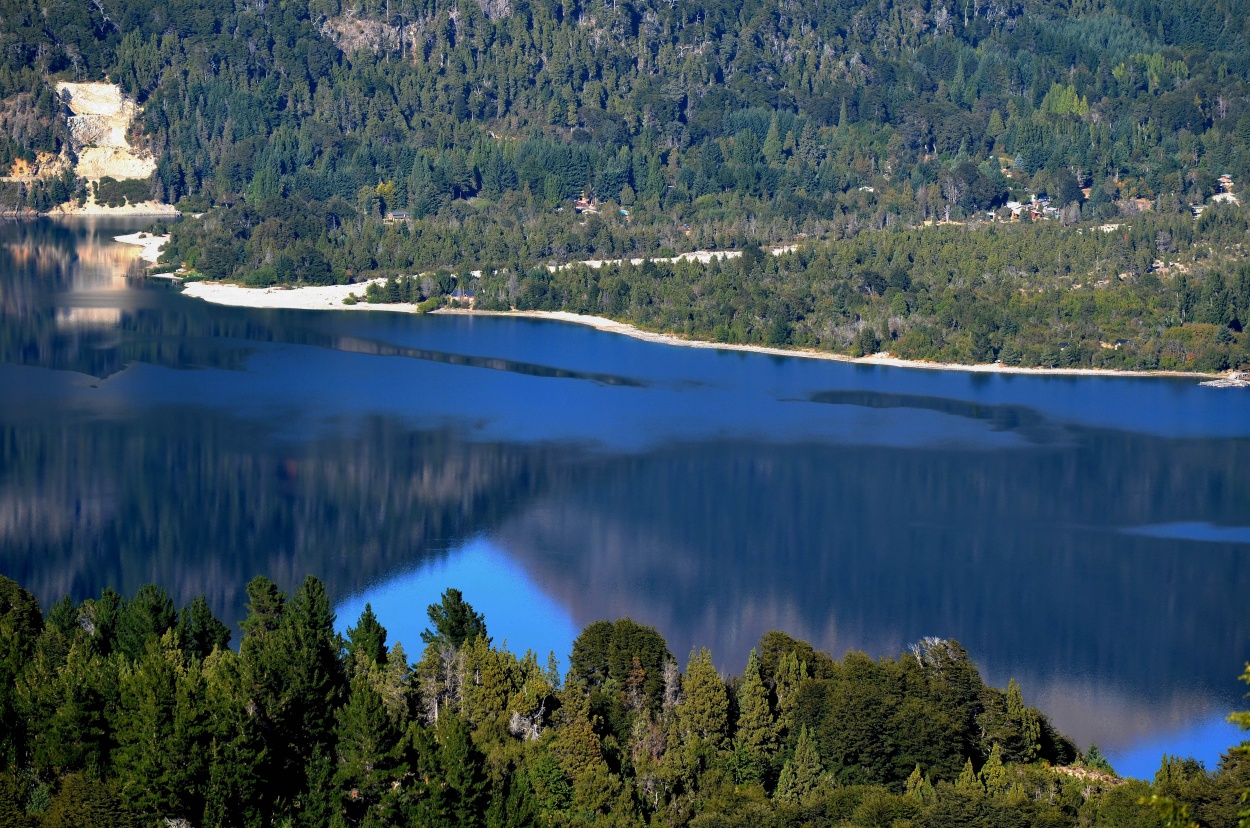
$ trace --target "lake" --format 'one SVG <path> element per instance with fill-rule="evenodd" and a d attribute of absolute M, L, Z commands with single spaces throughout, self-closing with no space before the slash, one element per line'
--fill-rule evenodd
<path fill-rule="evenodd" d="M 169 281 L 141 278 L 136 250 L 110 240 L 144 222 L 0 223 L 0 571 L 32 590 L 45 606 L 63 594 L 89 598 L 110 584 L 127 595 L 149 580 L 165 586 L 179 604 L 202 592 L 228 622 L 242 617 L 246 581 L 263 572 L 290 590 L 309 572 L 325 580 L 345 627 L 368 601 L 416 659 L 427 606 L 454 585 L 481 611 L 496 642 L 566 658 L 573 638 L 591 620 L 627 616 L 659 628 L 682 664 L 693 647 L 708 646 L 723 672 L 737 673 L 763 631 L 780 628 L 840 657 L 851 648 L 891 657 L 926 635 L 959 639 L 993 685 L 1019 679 L 1026 696 L 1083 746 L 1096 741 L 1121 772 L 1150 776 L 1164 751 L 1197 755 L 1211 767 L 1239 735 L 1222 717 L 1245 702 L 1237 677 L 1250 652 L 1250 391 L 1203 388 L 1193 379 L 995 375 L 871 366 L 661 345 L 551 321 L 375 312 L 265 311 L 217 307 L 186 297 Z"/>

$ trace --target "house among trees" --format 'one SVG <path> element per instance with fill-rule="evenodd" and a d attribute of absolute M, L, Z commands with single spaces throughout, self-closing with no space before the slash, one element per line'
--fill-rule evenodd
<path fill-rule="evenodd" d="M 573 205 L 576 212 L 580 214 L 582 213 L 597 214 L 599 210 L 598 200 L 593 197 L 588 196 L 584 192 L 582 196 L 573 200 Z"/>
<path fill-rule="evenodd" d="M 384 217 L 384 222 L 388 223 L 405 222 L 410 220 L 410 214 L 406 211 L 394 211 L 392 212 L 387 212 Z"/>

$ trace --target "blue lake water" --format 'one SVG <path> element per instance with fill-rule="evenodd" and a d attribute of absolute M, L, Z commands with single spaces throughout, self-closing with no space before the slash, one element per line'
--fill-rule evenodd
<path fill-rule="evenodd" d="M 415 659 L 427 606 L 454 585 L 482 612 L 497 643 L 566 659 L 571 639 L 591 620 L 627 616 L 658 627 L 679 659 L 705 644 L 725 672 L 738 672 L 761 633 L 779 627 L 839 656 L 851 648 L 892 656 L 925 635 L 958 638 L 993 684 L 1019 678 L 1027 697 L 1083 746 L 1096 741 L 1122 772 L 1150 776 L 1164 751 L 1198 755 L 1211 766 L 1240 735 L 1221 720 L 1243 701 L 1237 680 L 1250 646 L 1250 392 L 1203 388 L 1188 378 L 1002 376 L 865 366 L 653 344 L 573 325 L 536 320 L 232 309 L 192 301 L 168 283 L 136 277 L 134 252 L 109 240 L 128 225 L 0 224 L 0 567 L 47 601 L 158 581 L 182 601 L 202 592 L 225 619 L 241 617 L 245 581 L 264 572 L 289 589 L 311 571 L 327 583 L 346 627 L 367 601 Z"/>

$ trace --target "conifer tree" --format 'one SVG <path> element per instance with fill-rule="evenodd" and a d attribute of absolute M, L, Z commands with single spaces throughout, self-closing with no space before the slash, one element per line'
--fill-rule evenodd
<path fill-rule="evenodd" d="M 1001 746 L 995 743 L 987 760 L 980 770 L 979 777 L 987 793 L 991 796 L 998 796 L 1004 794 L 1010 786 L 1010 781 L 1003 763 Z"/>
<path fill-rule="evenodd" d="M 208 738 L 204 680 L 198 664 L 188 666 L 171 630 L 158 639 L 149 639 L 140 658 L 122 670 L 115 765 L 123 779 L 127 780 L 120 793 L 131 812 L 152 817 L 199 819 L 203 812 L 208 772 L 206 752 Z"/>
<path fill-rule="evenodd" d="M 361 661 L 366 666 L 385 666 L 387 657 L 386 639 L 387 631 L 378 621 L 369 603 L 366 604 L 356 625 L 347 629 L 349 662 L 349 668 L 354 669 L 357 662 Z"/>
<path fill-rule="evenodd" d="M 927 774 L 922 773 L 920 765 L 918 763 L 905 782 L 904 789 L 904 795 L 926 805 L 932 805 L 938 795 Z"/>
<path fill-rule="evenodd" d="M 0 576 L 0 767 L 15 760 L 26 751 L 26 735 L 23 717 L 19 715 L 16 688 L 18 677 L 34 654 L 37 641 L 43 628 L 43 619 L 37 602 L 31 594 L 10 579 Z"/>
<path fill-rule="evenodd" d="M 307 767 L 307 782 L 305 788 L 307 792 L 301 799 L 294 821 L 297 828 L 340 828 L 343 824 L 342 792 L 340 787 L 335 784 L 335 766 L 331 757 L 318 746 L 314 750 Z"/>
<path fill-rule="evenodd" d="M 1019 684 L 1013 678 L 1009 680 L 1006 702 L 1007 706 L 1007 716 L 1010 723 L 1015 726 L 1018 742 L 1015 753 L 1018 761 L 1029 763 L 1039 757 L 1041 749 L 1041 727 L 1037 712 L 1024 704 Z"/>
<path fill-rule="evenodd" d="M 346 703 L 336 713 L 336 739 L 338 763 L 333 777 L 339 790 L 352 791 L 347 801 L 349 821 L 356 822 L 377 805 L 391 786 L 398 761 L 397 752 L 403 732 L 400 725 L 388 713 L 381 697 L 370 684 L 366 676 L 359 675 L 352 680 Z"/>
<path fill-rule="evenodd" d="M 696 654 L 692 654 L 682 683 L 682 701 L 675 710 L 677 731 L 683 744 L 689 746 L 696 740 L 716 751 L 727 748 L 728 726 L 728 695 L 724 684 L 712 663 L 710 650 L 703 648 Z"/>
<path fill-rule="evenodd" d="M 477 637 L 487 638 L 487 630 L 483 615 L 474 611 L 473 607 L 464 600 L 462 592 L 454 588 L 449 588 L 443 593 L 440 604 L 430 604 L 427 611 L 432 627 L 422 632 L 422 639 L 426 644 L 441 643 L 458 649 L 467 641 Z"/>
<path fill-rule="evenodd" d="M 736 744 L 755 767 L 760 770 L 776 751 L 778 739 L 776 722 L 770 709 L 767 692 L 761 677 L 758 657 L 754 648 L 750 654 L 743 680 L 738 689 L 737 697 L 739 714 L 737 723 Z"/>
<path fill-rule="evenodd" d="M 263 800 L 268 792 L 263 785 L 267 757 L 262 728 L 268 723 L 256 715 L 247 668 L 242 657 L 228 649 L 216 651 L 205 660 L 203 667 L 206 683 L 206 706 L 210 713 L 210 742 L 206 757 L 209 767 L 203 823 L 207 828 L 223 828 L 252 823 L 262 818 Z"/>
<path fill-rule="evenodd" d="M 602 761 L 601 741 L 595 730 L 597 719 L 591 712 L 585 685 L 581 681 L 569 680 L 558 694 L 560 705 L 555 717 L 556 733 L 551 745 L 551 752 L 558 760 L 562 769 L 572 779 L 598 767 Z"/>
<path fill-rule="evenodd" d="M 117 634 L 117 644 L 119 651 L 132 660 L 140 657 L 148 640 L 160 636 L 176 625 L 177 618 L 173 603 L 165 591 L 154 584 L 145 584 L 140 587 L 132 599 L 123 603 L 118 619 Z"/>
<path fill-rule="evenodd" d="M 474 828 L 482 823 L 487 786 L 484 764 L 484 758 L 472 741 L 468 724 L 459 716 L 452 715 L 440 718 L 438 728 L 439 758 L 448 804 L 447 812 L 451 824 L 460 828 Z"/>
<path fill-rule="evenodd" d="M 203 660 L 216 648 L 224 648 L 228 646 L 231 636 L 229 628 L 214 616 L 203 594 L 195 598 L 179 613 L 177 626 L 179 641 L 184 650 L 189 656 Z"/>
<path fill-rule="evenodd" d="M 971 759 L 968 758 L 963 769 L 957 778 L 954 785 L 955 789 L 969 795 L 980 796 L 985 793 L 985 789 L 984 785 L 975 772 Z"/>
<path fill-rule="evenodd" d="M 814 741 L 810 736 L 808 728 L 804 724 L 801 728 L 793 757 L 784 764 L 779 780 L 775 796 L 782 801 L 800 803 L 815 791 L 823 771 Z"/>
<path fill-rule="evenodd" d="M 113 784 L 103 779 L 85 774 L 73 774 L 62 779 L 59 792 L 53 799 L 49 810 L 42 820 L 42 828 L 113 828 L 126 824 L 128 817 L 118 797 Z"/>
<path fill-rule="evenodd" d="M 774 691 L 777 699 L 777 714 L 779 727 L 783 733 L 791 731 L 793 726 L 793 716 L 797 701 L 797 689 L 807 673 L 807 665 L 799 661 L 796 651 L 791 651 L 781 658 L 776 675 Z"/>
<path fill-rule="evenodd" d="M 11 826 L 15 828 L 31 828 L 33 821 L 27 814 L 26 804 L 22 789 L 14 777 L 8 774 L 2 774 L 0 778 L 0 825 Z"/>

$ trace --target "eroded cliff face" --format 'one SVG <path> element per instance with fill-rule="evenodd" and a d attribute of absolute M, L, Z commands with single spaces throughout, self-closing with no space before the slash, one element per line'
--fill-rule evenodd
<path fill-rule="evenodd" d="M 150 154 L 133 149 L 127 139 L 127 133 L 138 111 L 137 105 L 123 96 L 119 87 L 113 84 L 59 82 L 56 89 L 71 113 L 68 119 L 72 150 L 76 158 L 75 172 L 78 177 L 96 181 L 107 176 L 118 180 L 147 178 L 156 170 L 156 161 Z"/>

